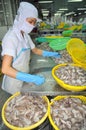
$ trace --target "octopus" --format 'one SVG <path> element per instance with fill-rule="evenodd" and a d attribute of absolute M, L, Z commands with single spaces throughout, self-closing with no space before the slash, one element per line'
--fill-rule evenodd
<path fill-rule="evenodd" d="M 59 58 L 51 57 L 51 58 L 56 64 L 67 63 L 72 63 L 73 62 L 71 57 L 65 48 L 64 50 L 62 50 L 58 51 L 58 52 L 61 56 L 60 60 Z M 38 44 L 38 48 L 45 50 L 51 51 L 54 52 L 54 50 L 50 48 L 48 43 L 45 42 L 43 43 L 39 45 Z"/>
<path fill-rule="evenodd" d="M 64 81 L 64 83 L 75 86 L 86 86 L 86 70 L 85 70 L 82 68 L 77 66 L 67 65 L 65 66 L 60 67 L 55 71 L 55 75 L 60 79 L 63 81 Z"/>
<path fill-rule="evenodd" d="M 60 60 L 59 58 L 52 58 L 55 63 L 57 64 L 68 63 L 72 63 L 73 62 L 71 57 L 67 51 L 66 50 L 66 49 L 62 50 L 57 52 L 61 55 L 61 56 Z"/>
<path fill-rule="evenodd" d="M 48 108 L 46 101 L 40 96 L 31 96 L 27 94 L 23 95 L 20 94 L 9 101 L 5 110 L 5 115 L 7 122 L 14 126 L 24 128 L 24 127 L 28 127 L 36 123 L 41 120 L 47 111 L 47 106 Z"/>
<path fill-rule="evenodd" d="M 83 103 L 82 100 L 78 99 L 80 98 L 71 97 L 67 97 L 60 100 L 56 101 L 55 100 L 51 106 L 51 115 L 52 119 L 57 127 L 61 130 L 86 130 L 86 104 Z"/>
<path fill-rule="evenodd" d="M 44 42 L 39 45 L 37 47 L 44 50 L 53 51 L 49 46 L 49 43 L 48 42 Z"/>

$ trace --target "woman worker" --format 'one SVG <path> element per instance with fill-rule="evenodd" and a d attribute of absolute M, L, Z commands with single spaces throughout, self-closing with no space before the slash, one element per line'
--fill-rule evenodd
<path fill-rule="evenodd" d="M 2 53 L 1 53 L 3 58 L 2 63 L 2 72 L 4 75 L 2 85 L 2 89 L 11 94 L 13 94 L 16 92 L 20 91 L 22 86 L 23 86 L 23 82 L 29 83 L 30 82 L 35 83 L 33 84 L 39 85 L 43 84 L 45 80 L 45 78 L 37 75 L 33 75 L 29 74 L 29 69 L 30 51 L 38 55 L 41 55 L 45 57 L 52 57 L 50 56 L 56 57 L 60 57 L 60 55 L 58 53 L 54 52 L 50 52 L 36 48 L 29 35 L 28 35 L 33 29 L 38 21 L 39 21 L 38 16 L 38 12 L 35 6 L 30 3 L 26 2 L 21 2 L 16 16 L 13 24 L 12 28 L 10 28 L 4 37 L 2 41 Z"/>

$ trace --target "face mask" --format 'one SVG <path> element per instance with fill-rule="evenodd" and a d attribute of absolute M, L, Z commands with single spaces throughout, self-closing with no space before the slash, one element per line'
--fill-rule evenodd
<path fill-rule="evenodd" d="M 36 27 L 31 24 L 25 21 L 22 26 L 21 29 L 23 31 L 26 33 L 30 33 L 33 29 L 34 27 Z"/>

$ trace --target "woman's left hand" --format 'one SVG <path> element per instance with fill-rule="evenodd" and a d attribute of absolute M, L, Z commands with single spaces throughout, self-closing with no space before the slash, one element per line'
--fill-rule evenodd
<path fill-rule="evenodd" d="M 43 51 L 42 55 L 45 57 L 50 57 L 61 58 L 61 55 L 57 52 L 55 52 Z"/>

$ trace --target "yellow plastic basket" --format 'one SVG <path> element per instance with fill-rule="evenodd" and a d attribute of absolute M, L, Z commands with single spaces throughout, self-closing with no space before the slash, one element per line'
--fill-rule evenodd
<path fill-rule="evenodd" d="M 62 22 L 56 27 L 59 29 L 63 29 L 63 28 L 65 24 L 66 23 Z"/>
<path fill-rule="evenodd" d="M 72 53 L 71 57 L 74 63 L 76 63 L 80 65 L 85 69 L 86 69 L 86 49 L 82 50 L 73 50 Z"/>
<path fill-rule="evenodd" d="M 73 38 L 69 40 L 66 47 L 67 47 L 67 50 L 70 55 L 71 55 L 72 51 L 78 49 L 76 50 L 81 50 L 82 48 L 82 51 L 85 47 L 85 43 L 81 40 L 78 38 Z"/>
<path fill-rule="evenodd" d="M 81 91 L 86 90 L 86 86 L 74 86 L 64 83 L 65 82 L 60 79 L 55 75 L 55 71 L 60 67 L 68 65 L 69 64 L 64 63 L 66 64 L 60 64 L 56 66 L 52 69 L 52 75 L 58 84 L 65 89 L 71 91 L 77 91 L 77 92 Z M 71 64 L 72 66 L 76 66 L 81 67 L 81 65 L 75 64 Z"/>
<path fill-rule="evenodd" d="M 67 30 L 62 32 L 62 36 L 67 37 L 71 37 L 73 32 L 72 30 Z"/>
<path fill-rule="evenodd" d="M 77 30 L 80 31 L 82 28 L 82 24 L 77 26 Z"/>
<path fill-rule="evenodd" d="M 82 103 L 85 103 L 86 105 L 86 97 L 84 96 L 79 95 L 81 96 L 75 96 L 72 95 L 68 96 L 58 96 L 54 98 L 50 104 L 50 106 L 52 106 L 54 102 L 65 98 L 70 97 L 78 98 L 84 102 Z M 54 122 L 51 115 L 51 109 L 49 107 L 49 119 L 51 124 L 55 130 L 61 130 L 59 128 Z"/>
<path fill-rule="evenodd" d="M 2 118 L 5 125 L 12 130 L 31 130 L 39 126 L 45 121 L 48 116 L 49 108 L 49 101 L 47 97 L 45 96 L 43 96 L 43 98 L 47 103 L 48 106 L 47 111 L 43 118 L 38 122 L 33 125 L 26 127 L 22 128 L 18 127 L 16 127 L 8 123 L 5 117 L 5 109 L 7 106 L 8 102 L 17 96 L 20 95 L 20 92 L 18 92 L 16 93 L 12 96 L 9 98 L 8 99 L 5 103 L 2 109 Z"/>
<path fill-rule="evenodd" d="M 69 30 L 73 30 L 71 31 L 77 30 L 77 25 L 74 25 L 70 27 Z"/>

